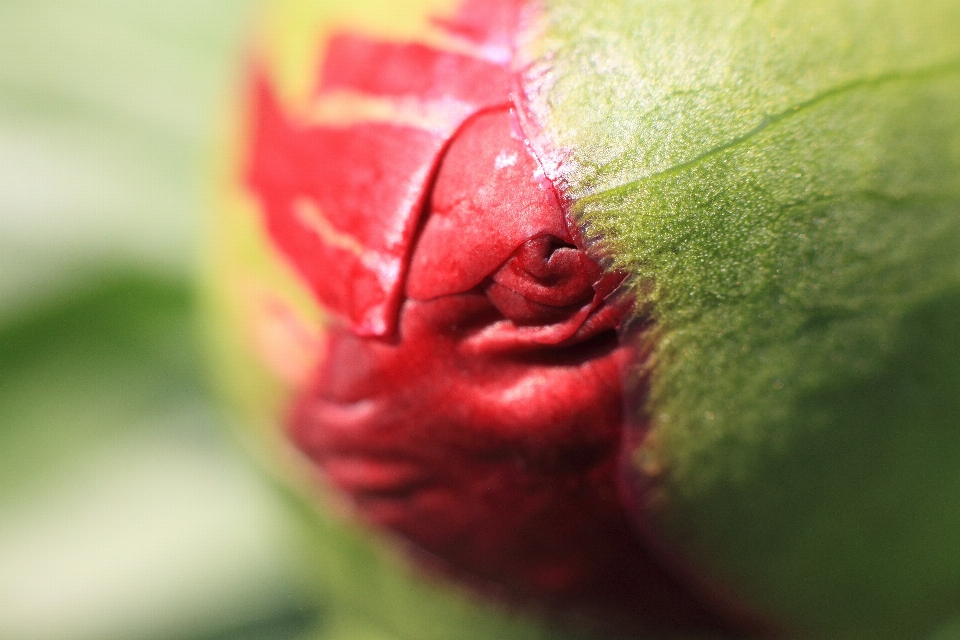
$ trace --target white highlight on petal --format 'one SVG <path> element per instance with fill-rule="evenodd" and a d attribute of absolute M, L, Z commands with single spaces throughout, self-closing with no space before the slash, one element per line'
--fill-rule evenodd
<path fill-rule="evenodd" d="M 518 160 L 518 154 L 515 152 L 509 154 L 505 151 L 501 151 L 495 159 L 495 169 L 500 170 L 509 167 L 515 166 Z"/>

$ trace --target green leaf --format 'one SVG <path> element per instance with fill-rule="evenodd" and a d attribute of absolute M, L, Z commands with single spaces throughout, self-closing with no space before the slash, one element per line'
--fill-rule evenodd
<path fill-rule="evenodd" d="M 648 513 L 669 542 L 711 576 L 787 625 L 822 635 L 915 637 L 960 611 L 960 507 L 955 499 L 960 483 L 960 216 L 960 4 L 953 2 L 609 2 L 587 13 L 575 2 L 548 3 L 546 35 L 534 51 L 532 107 L 544 123 L 561 180 L 575 197 L 574 212 L 601 253 L 632 274 L 641 312 L 655 318 L 650 395 L 638 399 L 637 414 L 650 421 L 650 436 L 637 454 L 657 488 L 657 508 Z"/>

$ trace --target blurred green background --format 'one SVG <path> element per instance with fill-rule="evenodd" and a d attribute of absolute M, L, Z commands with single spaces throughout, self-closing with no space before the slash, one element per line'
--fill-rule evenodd
<path fill-rule="evenodd" d="M 236 451 L 212 402 L 195 344 L 194 286 L 208 201 L 204 183 L 219 117 L 230 98 L 252 2 L 248 0 L 0 0 L 0 640 L 297 638 L 307 634 L 317 616 L 301 559 L 303 547 L 298 523 L 268 482 Z"/>

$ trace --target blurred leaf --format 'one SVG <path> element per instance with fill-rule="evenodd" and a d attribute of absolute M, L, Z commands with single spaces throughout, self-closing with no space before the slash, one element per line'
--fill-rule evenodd
<path fill-rule="evenodd" d="M 133 264 L 181 275 L 189 273 L 194 263 L 202 217 L 204 150 L 216 126 L 217 104 L 231 91 L 231 71 L 240 60 L 239 43 L 250 0 L 215 0 L 205 3 L 102 0 L 8 0 L 0 4 L 0 172 L 5 178 L 0 184 L 0 319 L 19 313 L 23 307 L 69 289 L 103 264 Z"/>
<path fill-rule="evenodd" d="M 22 640 L 81 640 L 105 637 L 190 639 L 197 638 L 298 638 L 315 623 L 316 605 L 301 559 L 302 548 L 297 526 L 274 490 L 223 441 L 218 416 L 210 406 L 194 346 L 192 293 L 186 284 L 130 274 L 79 290 L 67 301 L 30 315 L 0 330 L 0 638 Z"/>

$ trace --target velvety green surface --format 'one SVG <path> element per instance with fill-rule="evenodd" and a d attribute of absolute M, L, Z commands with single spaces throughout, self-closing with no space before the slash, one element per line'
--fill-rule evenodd
<path fill-rule="evenodd" d="M 541 61 L 531 72 L 532 101 L 564 184 L 575 199 L 574 212 L 603 253 L 633 274 L 641 309 L 657 320 L 650 397 L 634 409 L 650 416 L 652 438 L 635 455 L 635 468 L 658 484 L 657 506 L 648 511 L 663 535 L 706 573 L 720 578 L 791 627 L 816 631 L 817 635 L 915 637 L 960 608 L 960 272 L 960 2 L 606 2 L 586 13 L 579 2 L 549 1 L 545 37 L 531 49 Z"/>

